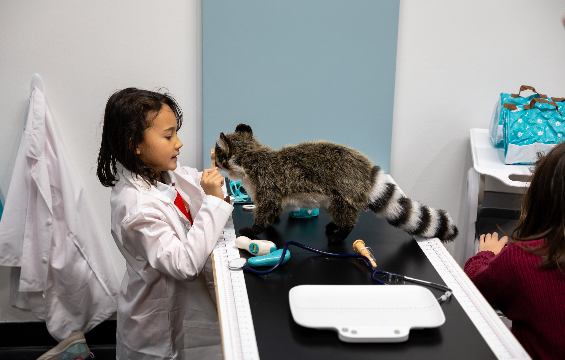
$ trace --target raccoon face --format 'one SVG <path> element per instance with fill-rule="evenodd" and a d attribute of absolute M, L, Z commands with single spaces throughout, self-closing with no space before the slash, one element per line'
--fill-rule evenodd
<path fill-rule="evenodd" d="M 236 128 L 235 132 L 227 134 L 221 133 L 220 138 L 216 141 L 215 152 L 216 165 L 220 171 L 224 171 L 228 173 L 229 177 L 234 180 L 245 178 L 245 170 L 240 166 L 238 156 L 256 142 L 253 136 L 251 128 L 247 125 L 243 124 L 239 124 Z"/>
<path fill-rule="evenodd" d="M 229 161 L 233 155 L 233 146 L 230 140 L 226 136 L 222 131 L 220 138 L 216 141 L 215 152 L 215 162 L 220 171 L 230 171 Z"/>

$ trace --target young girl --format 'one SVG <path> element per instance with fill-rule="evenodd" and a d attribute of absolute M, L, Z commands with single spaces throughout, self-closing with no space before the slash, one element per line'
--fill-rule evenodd
<path fill-rule="evenodd" d="M 468 260 L 464 270 L 489 302 L 500 309 L 512 322 L 512 332 L 533 359 L 561 359 L 565 353 L 565 271 L 565 143 L 561 143 L 537 162 L 530 186 L 523 200 L 522 211 L 518 226 L 512 233 L 512 237 L 515 241 L 507 245 L 508 239 L 505 235 L 499 241 L 497 233 L 481 235 L 478 254 Z"/>
<path fill-rule="evenodd" d="M 210 269 L 209 257 L 233 209 L 232 205 L 224 201 L 223 178 L 215 169 L 207 169 L 200 173 L 195 169 L 177 166 L 179 151 L 183 144 L 176 135 L 182 123 L 182 112 L 170 95 L 130 88 L 115 92 L 109 99 L 105 110 L 102 140 L 98 160 L 97 176 L 103 185 L 113 187 L 111 194 L 111 231 L 116 244 L 126 260 L 126 271 L 118 298 L 117 327 L 117 359 L 222 359 L 222 351 L 217 312 L 211 294 L 208 290 L 205 277 L 205 265 Z"/>

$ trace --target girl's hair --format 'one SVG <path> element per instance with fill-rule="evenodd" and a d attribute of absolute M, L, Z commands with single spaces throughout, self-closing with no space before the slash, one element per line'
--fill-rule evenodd
<path fill-rule="evenodd" d="M 542 257 L 543 261 L 538 265 L 543 268 L 551 269 L 556 267 L 561 269 L 561 265 L 565 264 L 565 142 L 559 144 L 536 162 L 536 166 L 532 176 L 530 186 L 525 195 L 522 203 L 521 214 L 518 225 L 512 232 L 512 239 L 519 241 L 527 241 L 546 238 L 548 243 L 538 247 L 524 247 L 533 253 Z"/>
<path fill-rule="evenodd" d="M 182 124 L 182 112 L 178 104 L 170 94 L 130 88 L 117 91 L 111 95 L 106 105 L 104 117 L 102 139 L 98 159 L 97 175 L 103 186 L 110 187 L 114 186 L 117 180 L 117 173 L 116 162 L 120 162 L 126 169 L 139 176 L 150 184 L 155 184 L 159 174 L 155 174 L 153 170 L 141 161 L 136 153 L 137 146 L 144 140 L 144 131 L 150 127 L 164 104 L 168 105 L 174 113 L 176 118 L 178 131 Z"/>

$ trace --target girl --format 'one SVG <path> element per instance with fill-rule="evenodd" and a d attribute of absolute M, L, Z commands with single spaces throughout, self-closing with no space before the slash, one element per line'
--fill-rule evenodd
<path fill-rule="evenodd" d="M 218 319 L 214 302 L 205 282 L 213 282 L 203 269 L 211 269 L 209 257 L 233 209 L 232 205 L 224 201 L 223 178 L 215 169 L 207 169 L 200 173 L 195 169 L 177 166 L 179 151 L 183 144 L 176 135 L 182 123 L 182 113 L 175 100 L 170 95 L 130 88 L 113 93 L 106 105 L 101 146 L 98 159 L 97 175 L 102 185 L 111 187 L 111 233 L 125 259 L 127 268 L 118 298 L 116 349 L 118 359 L 222 359 L 222 353 Z"/>
<path fill-rule="evenodd" d="M 468 260 L 464 270 L 489 302 L 500 309 L 512 322 L 512 332 L 533 359 L 561 359 L 565 353 L 565 267 L 565 143 L 561 143 L 538 161 L 528 189 L 523 200 L 521 216 L 517 227 L 512 233 L 512 238 L 516 241 L 507 245 L 508 239 L 505 235 L 499 241 L 497 233 L 481 235 L 478 254 Z"/>

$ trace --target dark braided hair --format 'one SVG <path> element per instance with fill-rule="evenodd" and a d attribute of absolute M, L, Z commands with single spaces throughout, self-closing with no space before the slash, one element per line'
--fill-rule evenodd
<path fill-rule="evenodd" d="M 120 162 L 126 169 L 139 176 L 149 184 L 155 185 L 160 174 L 156 174 L 153 170 L 140 160 L 135 151 L 144 138 L 144 131 L 150 127 L 164 104 L 168 105 L 175 115 L 177 123 L 177 132 L 182 124 L 182 111 L 177 103 L 170 94 L 130 88 L 117 91 L 111 95 L 106 105 L 104 117 L 102 139 L 98 159 L 97 175 L 103 186 L 113 187 L 117 180 L 117 172 L 116 163 Z"/>
<path fill-rule="evenodd" d="M 532 177 L 530 185 L 523 199 L 520 220 L 511 237 L 519 243 L 546 238 L 548 244 L 533 248 L 524 248 L 533 253 L 542 257 L 542 261 L 538 266 L 548 269 L 559 268 L 563 273 L 565 262 L 565 141 L 556 146 L 544 156 L 539 157 Z"/>

